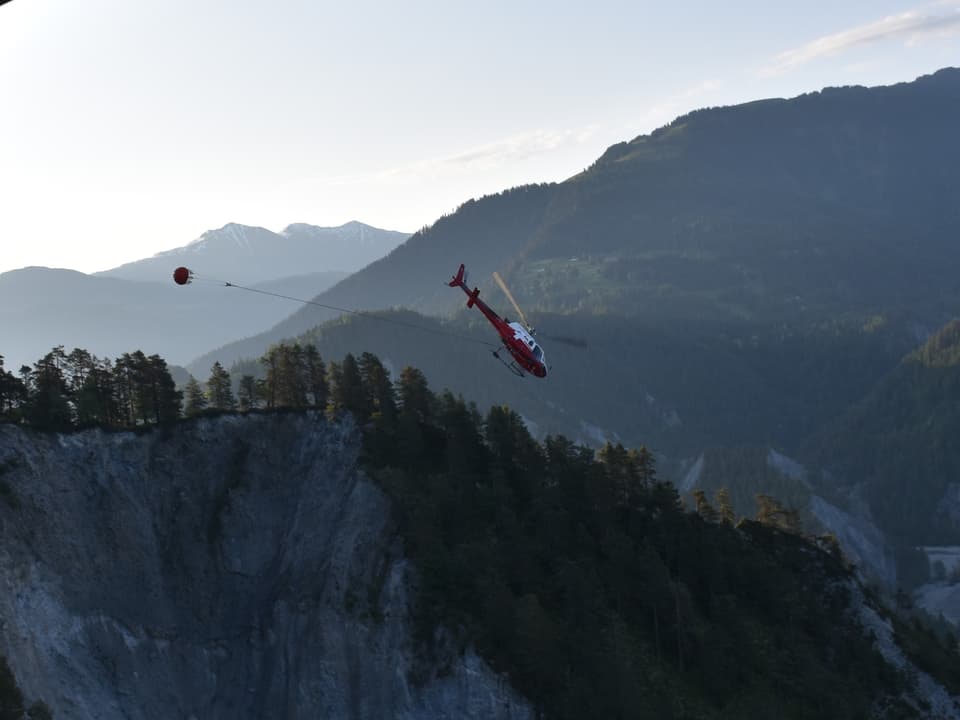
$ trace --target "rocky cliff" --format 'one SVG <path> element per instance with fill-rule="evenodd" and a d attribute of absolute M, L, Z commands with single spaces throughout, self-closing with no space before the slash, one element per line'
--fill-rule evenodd
<path fill-rule="evenodd" d="M 163 431 L 142 434 L 89 431 L 68 435 L 40 434 L 0 425 L 0 646 L 28 700 L 42 698 L 58 718 L 85 719 L 404 718 L 530 718 L 531 707 L 471 652 L 432 662 L 418 657 L 409 627 L 410 571 L 391 533 L 388 500 L 356 470 L 357 442 L 348 424 L 332 424 L 316 414 L 207 417 Z"/>

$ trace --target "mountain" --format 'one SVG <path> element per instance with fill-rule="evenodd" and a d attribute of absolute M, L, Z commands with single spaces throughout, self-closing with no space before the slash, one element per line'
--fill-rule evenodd
<path fill-rule="evenodd" d="M 0 351 L 9 369 L 33 363 L 56 345 L 83 347 L 96 355 L 112 357 L 138 349 L 159 354 L 172 363 L 184 364 L 207 348 L 260 332 L 291 314 L 298 306 L 290 300 L 225 289 L 222 280 L 247 285 L 259 291 L 304 299 L 310 299 L 394 248 L 408 236 L 353 222 L 332 229 L 295 223 L 278 234 L 264 229 L 233 224 L 208 232 L 186 246 L 90 276 L 66 270 L 31 267 L 0 274 Z M 197 281 L 184 289 L 171 283 L 172 270 L 183 263 L 197 271 Z"/>
<path fill-rule="evenodd" d="M 911 545 L 960 545 L 960 436 L 960 319 L 949 323 L 922 346 L 908 355 L 860 401 L 811 440 L 809 453 L 818 466 L 827 470 L 831 484 L 863 498 L 879 525 L 903 543 Z"/>
<path fill-rule="evenodd" d="M 351 273 L 384 256 L 409 237 L 406 233 L 383 230 L 358 222 L 350 222 L 338 227 L 321 227 L 300 223 L 290 225 L 278 234 L 262 228 L 230 223 L 217 230 L 211 230 L 187 245 L 105 271 L 97 274 L 131 280 L 166 281 L 176 266 L 185 265 L 204 277 L 213 278 L 244 284 L 269 281 L 313 271 Z"/>
<path fill-rule="evenodd" d="M 112 358 L 137 349 L 162 355 L 168 362 L 183 364 L 211 343 L 224 342 L 265 328 L 290 314 L 296 303 L 201 283 L 178 287 L 165 276 L 162 282 L 134 281 L 100 275 L 89 275 L 69 270 L 32 267 L 0 274 L 0 353 L 5 357 L 5 366 L 15 372 L 23 364 L 32 364 L 56 346 L 82 347 L 99 356 Z M 258 289 L 298 297 L 311 296 L 343 279 L 345 272 L 320 272 L 252 286 Z"/>
<path fill-rule="evenodd" d="M 960 209 L 953 190 L 960 185 L 960 149 L 953 129 L 960 125 L 960 69 L 947 69 L 909 83 L 877 88 L 832 88 L 787 100 L 770 100 L 692 112 L 653 133 L 612 147 L 587 170 L 560 184 L 526 186 L 468 202 L 384 257 L 315 298 L 323 304 L 365 310 L 400 306 L 446 317 L 463 307 L 463 297 L 443 284 L 463 261 L 489 302 L 504 312 L 509 306 L 486 278 L 499 269 L 543 333 L 590 338 L 589 349 L 575 354 L 543 340 L 555 370 L 540 389 L 569 414 L 621 437 L 635 437 L 670 455 L 694 456 L 710 445 L 759 443 L 793 453 L 825 423 L 862 397 L 919 342 L 952 317 L 960 301 L 960 252 L 954 240 L 960 229 Z M 267 332 L 207 353 L 193 363 L 194 368 L 259 356 L 271 342 L 300 335 L 337 313 L 312 306 L 302 308 Z M 418 343 L 440 363 L 455 341 L 423 334 Z M 380 355 L 397 355 L 378 341 Z M 362 335 L 383 336 L 377 325 Z M 469 379 L 450 381 L 459 390 Z"/>
<path fill-rule="evenodd" d="M 946 590 L 946 569 L 938 579 L 931 569 L 938 552 L 955 551 L 960 543 L 960 453 L 956 443 L 960 427 L 960 320 L 954 320 L 939 330 L 927 342 L 911 352 L 858 399 L 806 440 L 799 452 L 802 464 L 767 448 L 710 448 L 700 455 L 677 484 L 686 493 L 698 487 L 711 493 L 726 486 L 737 509 L 751 515 L 755 493 L 767 493 L 800 511 L 806 527 L 828 529 L 840 539 L 846 553 L 871 577 L 908 590 L 929 580 L 941 580 L 941 586 L 917 591 L 932 598 L 939 611 L 955 618 L 960 611 L 959 596 Z"/>
<path fill-rule="evenodd" d="M 658 322 L 752 322 L 793 328 L 869 322 L 874 316 L 929 332 L 949 320 L 960 297 L 960 255 L 954 241 L 960 218 L 954 191 L 960 181 L 960 149 L 953 130 L 960 122 L 960 70 L 952 68 L 895 86 L 830 88 L 787 100 L 776 99 L 692 112 L 653 133 L 611 147 L 586 171 L 560 184 L 521 187 L 468 203 L 415 235 L 394 252 L 322 295 L 320 302 L 359 310 L 401 306 L 429 313 L 450 313 L 461 301 L 442 287 L 442 281 L 464 261 L 482 290 L 493 268 L 505 274 L 520 302 L 532 311 L 599 312 L 646 317 Z M 332 315 L 309 306 L 255 341 L 261 344 L 300 333 Z M 253 354 L 251 342 L 240 348 L 223 348 L 222 358 Z"/>
<path fill-rule="evenodd" d="M 364 268 L 362 279 L 339 284 L 336 292 L 315 299 L 319 302 L 345 308 L 368 310 L 400 306 L 432 313 L 445 313 L 460 305 L 444 283 L 464 261 L 472 277 L 481 280 L 494 270 L 503 267 L 504 259 L 519 251 L 527 237 L 534 233 L 554 190 L 552 184 L 517 188 L 496 195 L 465 203 L 454 214 L 440 218 L 433 226 L 417 233 L 386 256 Z M 299 310 L 291 317 L 265 333 L 218 350 L 215 354 L 228 362 L 240 357 L 258 355 L 270 342 L 299 334 L 340 313 L 310 306 Z"/>
<path fill-rule="evenodd" d="M 960 208 L 955 193 L 960 184 L 960 70 L 950 67 L 912 82 L 877 88 L 846 87 L 689 113 L 653 133 L 613 146 L 585 171 L 560 184 L 525 186 L 470 202 L 413 236 L 402 247 L 317 297 L 323 304 L 367 310 L 404 307 L 447 318 L 435 328 L 451 334 L 395 332 L 386 324 L 357 318 L 323 328 L 315 335 L 326 358 L 369 349 L 390 360 L 394 371 L 408 363 L 422 367 L 430 379 L 487 405 L 509 402 L 539 435 L 558 431 L 595 445 L 611 440 L 653 448 L 668 476 L 680 480 L 698 456 L 740 447 L 767 448 L 800 460 L 809 471 L 802 509 L 869 561 L 875 576 L 922 582 L 926 563 L 915 546 L 957 542 L 956 475 L 949 411 L 960 394 L 943 373 L 903 360 L 959 313 L 960 301 Z M 455 338 L 462 331 L 493 342 L 496 337 L 444 282 L 463 261 L 490 304 L 509 315 L 509 305 L 488 278 L 493 268 L 501 272 L 539 330 L 552 369 L 544 384 L 508 376 L 489 356 L 487 348 Z M 258 356 L 272 341 L 299 336 L 336 314 L 307 306 L 265 333 L 203 355 L 194 367 Z M 743 477 L 727 472 L 715 480 L 742 486 L 745 501 L 771 478 L 758 471 Z M 586 347 L 573 348 L 548 341 L 548 334 L 584 339 Z M 883 425 L 909 411 L 911 426 Z M 900 454 L 887 458 L 884 440 Z"/>

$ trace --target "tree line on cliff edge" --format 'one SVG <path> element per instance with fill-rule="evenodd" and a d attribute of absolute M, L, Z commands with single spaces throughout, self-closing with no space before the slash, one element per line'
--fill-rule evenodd
<path fill-rule="evenodd" d="M 124 429 L 171 424 L 182 418 L 206 412 L 284 408 L 327 408 L 328 401 L 333 400 L 332 413 L 343 408 L 339 396 L 353 391 L 348 388 L 357 373 L 357 361 L 352 355 L 340 363 L 325 364 L 314 345 L 282 344 L 270 348 L 259 360 L 258 379 L 244 374 L 236 384 L 218 361 L 213 364 L 208 380 L 203 385 L 191 376 L 182 390 L 177 387 L 166 361 L 157 354 L 147 356 L 140 349 L 114 359 L 100 358 L 81 348 L 66 352 L 63 346 L 57 346 L 31 366 L 23 365 L 17 374 L 5 368 L 0 354 L 0 420 L 22 424 L 44 431 L 65 431 L 90 427 Z M 366 354 L 360 361 L 366 373 Z"/>

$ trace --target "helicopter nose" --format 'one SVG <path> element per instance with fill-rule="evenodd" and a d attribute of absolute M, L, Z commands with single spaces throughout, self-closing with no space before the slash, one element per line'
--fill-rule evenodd
<path fill-rule="evenodd" d="M 546 376 L 547 372 L 546 367 L 542 364 L 538 364 L 534 370 L 535 376 L 542 378 Z"/>

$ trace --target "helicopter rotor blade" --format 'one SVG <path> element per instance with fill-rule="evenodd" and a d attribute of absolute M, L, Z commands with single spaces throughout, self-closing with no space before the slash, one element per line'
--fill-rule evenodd
<path fill-rule="evenodd" d="M 552 343 L 557 343 L 580 349 L 585 349 L 589 347 L 589 345 L 587 341 L 581 338 L 561 335 L 545 335 L 544 337 Z"/>
<path fill-rule="evenodd" d="M 513 306 L 524 326 L 532 333 L 533 328 L 527 319 L 501 277 L 498 272 L 494 271 L 492 276 Z"/>

